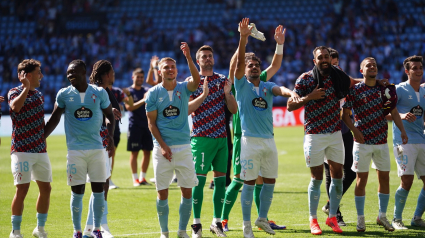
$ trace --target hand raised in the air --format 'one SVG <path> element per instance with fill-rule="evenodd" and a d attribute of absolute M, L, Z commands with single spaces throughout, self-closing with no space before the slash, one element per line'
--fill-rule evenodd
<path fill-rule="evenodd" d="M 28 78 L 26 77 L 29 76 L 28 74 L 23 71 L 25 70 L 23 70 L 18 74 L 19 80 L 23 85 L 25 88 L 29 88 L 30 87 L 30 83 Z"/>
<path fill-rule="evenodd" d="M 251 33 L 252 28 L 253 27 L 249 26 L 249 18 L 243 18 L 241 22 L 239 24 L 240 34 L 242 37 L 246 37 L 250 35 Z"/>
<path fill-rule="evenodd" d="M 284 44 L 285 40 L 286 30 L 287 29 L 282 27 L 284 26 L 280 25 L 276 28 L 274 37 L 277 43 L 280 45 Z"/>
<path fill-rule="evenodd" d="M 181 44 L 180 48 L 187 59 L 190 58 L 191 58 L 190 51 L 190 49 L 187 43 L 185 42 L 181 42 Z"/>

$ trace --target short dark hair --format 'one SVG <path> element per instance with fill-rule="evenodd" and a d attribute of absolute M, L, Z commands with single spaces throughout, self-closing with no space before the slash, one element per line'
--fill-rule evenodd
<path fill-rule="evenodd" d="M 37 67 L 41 67 L 41 62 L 37 60 L 33 59 L 25 59 L 18 65 L 17 70 L 18 74 L 23 70 L 25 73 L 29 73 L 34 71 Z"/>
<path fill-rule="evenodd" d="M 86 72 L 87 70 L 87 69 L 86 65 L 84 61 L 80 59 L 76 59 L 76 60 L 71 61 L 69 65 L 73 64 L 77 66 L 82 66 Z"/>
<path fill-rule="evenodd" d="M 211 46 L 207 45 L 202 45 L 204 46 L 200 47 L 196 53 L 196 57 L 197 61 L 199 59 L 199 55 L 201 51 L 203 51 L 207 50 L 212 52 L 213 54 L 214 52 Z"/>
<path fill-rule="evenodd" d="M 144 74 L 144 70 L 141 68 L 135 68 L 137 69 L 133 70 L 132 75 L 140 74 Z"/>
<path fill-rule="evenodd" d="M 320 46 L 316 47 L 313 51 L 314 59 L 316 56 L 316 51 L 319 50 L 327 50 L 329 53 L 330 55 L 330 51 L 329 51 L 328 47 L 324 46 Z"/>
<path fill-rule="evenodd" d="M 360 65 L 360 69 L 362 69 L 362 67 L 364 64 L 366 60 L 374 60 L 376 63 L 376 59 L 372 57 L 365 57 L 367 58 L 363 59 Z"/>
<path fill-rule="evenodd" d="M 339 59 L 339 55 L 338 51 L 330 47 L 328 47 L 328 50 L 330 53 L 331 58 L 335 58 Z"/>
<path fill-rule="evenodd" d="M 102 84 L 102 75 L 109 73 L 110 70 L 113 69 L 112 65 L 109 61 L 105 60 L 98 60 L 93 66 L 93 70 L 91 74 L 89 79 L 91 84 L 95 84 L 98 85 Z"/>
<path fill-rule="evenodd" d="M 410 68 L 410 62 L 418 62 L 423 63 L 423 57 L 421 56 L 420 56 L 415 55 L 411 56 L 405 59 L 403 63 L 405 70 L 409 70 Z"/>
<path fill-rule="evenodd" d="M 249 60 L 253 60 L 258 61 L 261 66 L 261 64 L 262 63 L 260 59 L 260 58 L 255 55 L 254 53 L 250 52 L 249 53 L 245 53 L 245 65 Z"/>

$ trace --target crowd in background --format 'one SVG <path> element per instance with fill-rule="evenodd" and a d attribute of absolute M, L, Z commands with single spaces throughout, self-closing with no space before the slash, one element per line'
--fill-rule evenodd
<path fill-rule="evenodd" d="M 299 75 L 313 68 L 312 51 L 316 46 L 323 45 L 331 47 L 339 51 L 340 65 L 351 77 L 360 77 L 359 66 L 361 59 L 370 56 L 376 58 L 379 69 L 379 78 L 388 78 L 392 84 L 407 80 L 402 63 L 405 58 L 412 55 L 425 55 L 425 5 L 424 1 L 366 0 L 349 0 L 315 1 L 315 4 L 322 4 L 317 13 L 310 16 L 311 12 L 300 12 L 297 18 L 291 19 L 279 17 L 280 7 L 283 11 L 286 1 L 275 1 L 280 5 L 276 13 L 276 8 L 261 9 L 261 14 L 252 14 L 253 0 L 192 1 L 191 4 L 199 4 L 204 16 L 188 28 L 184 24 L 177 26 L 158 26 L 159 19 L 154 15 L 141 11 L 136 14 L 118 14 L 123 5 L 133 0 L 52 0 L 48 1 L 36 0 L 8 1 L 2 0 L 0 4 L 0 23 L 6 34 L 0 35 L 0 95 L 6 97 L 8 90 L 20 84 L 17 75 L 16 68 L 19 62 L 26 58 L 33 58 L 42 62 L 42 73 L 46 76 L 39 89 L 45 96 L 45 113 L 51 112 L 58 89 L 69 85 L 65 74 L 67 65 L 74 59 L 83 59 L 90 69 L 96 60 L 107 59 L 113 64 L 116 75 L 116 85 L 122 87 L 131 86 L 131 72 L 137 67 L 142 67 L 147 74 L 149 67 L 149 60 L 153 55 L 173 57 L 184 66 L 186 62 L 179 48 L 180 42 L 185 41 L 190 45 L 193 58 L 197 49 L 204 44 L 210 45 L 214 48 L 215 71 L 228 75 L 229 61 L 235 51 L 239 40 L 236 23 L 243 17 L 249 17 L 266 36 L 265 43 L 250 37 L 246 52 L 255 52 L 263 61 L 263 70 L 270 64 L 275 50 L 274 31 L 277 25 L 282 24 L 287 30 L 282 67 L 272 80 L 291 89 Z M 89 33 L 65 32 L 60 22 L 61 16 L 79 13 L 88 15 L 100 13 L 104 14 L 107 20 L 98 30 Z M 211 21 L 207 10 L 201 6 L 208 3 L 223 6 L 219 17 L 220 21 Z M 179 67 L 178 81 L 182 81 L 190 74 L 185 67 Z M 296 9 L 306 9 L 305 5 L 313 2 L 308 0 L 297 1 Z M 8 114 L 9 107 L 4 102 L 1 108 L 3 114 Z M 174 7 L 187 1 L 167 1 Z M 280 99 L 275 102 L 283 106 L 286 101 Z M 156 1 L 141 1 L 147 4 Z"/>

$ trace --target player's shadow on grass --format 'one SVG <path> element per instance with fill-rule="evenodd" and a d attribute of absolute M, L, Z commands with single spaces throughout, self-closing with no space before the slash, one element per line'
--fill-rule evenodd
<path fill-rule="evenodd" d="M 344 231 L 342 235 L 346 236 L 365 237 L 424 237 L 425 233 L 423 232 L 409 231 L 403 232 L 405 231 L 397 231 L 389 232 L 384 230 L 380 231 L 367 231 L 367 230 L 364 232 L 348 231 Z M 338 234 L 330 232 L 326 232 L 321 235 L 330 235 L 334 234 L 340 236 L 340 234 Z"/>

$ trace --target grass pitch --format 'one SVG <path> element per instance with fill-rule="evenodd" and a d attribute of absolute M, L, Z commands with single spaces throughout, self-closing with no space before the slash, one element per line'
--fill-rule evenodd
<path fill-rule="evenodd" d="M 275 128 L 275 139 L 279 154 L 279 177 L 277 181 L 272 205 L 268 217 L 280 224 L 286 224 L 287 230 L 277 231 L 276 237 L 305 237 L 312 236 L 309 229 L 308 214 L 307 187 L 310 180 L 309 170 L 305 165 L 303 153 L 303 127 L 288 127 L 284 128 Z M 126 135 L 122 134 L 113 173 L 113 181 L 121 188 L 109 191 L 108 204 L 109 210 L 108 221 L 112 234 L 116 237 L 159 237 L 160 230 L 156 212 L 156 192 L 154 186 L 133 187 L 129 163 L 129 154 L 126 150 Z M 389 237 L 412 237 L 425 236 L 425 230 L 410 227 L 410 220 L 414 212 L 418 195 L 423 184 L 419 181 L 415 180 L 409 195 L 404 212 L 404 222 L 410 230 L 389 232 L 378 226 L 375 221 L 378 214 L 377 181 L 376 173 L 371 169 L 367 189 L 365 213 L 367 229 L 365 233 L 357 233 L 356 228 L 357 219 L 354 198 L 353 184 L 341 200 L 341 210 L 348 227 L 343 227 L 343 237 L 370 237 L 374 236 Z M 66 184 L 66 150 L 65 136 L 50 136 L 47 141 L 47 147 L 53 170 L 53 178 L 50 208 L 46 228 L 52 238 L 72 237 L 73 229 L 70 208 L 70 188 Z M 10 138 L 3 137 L 0 149 L 0 237 L 8 237 L 11 230 L 11 214 L 10 205 L 15 192 L 10 166 Z M 21 230 L 25 237 L 31 237 L 32 231 L 36 225 L 36 213 L 35 206 L 38 193 L 37 185 L 31 181 L 31 186 L 25 201 L 25 206 Z M 170 210 L 169 221 L 170 237 L 175 237 L 178 226 L 178 211 L 180 200 L 180 189 L 174 184 L 170 186 L 169 201 Z M 212 190 L 208 189 L 208 185 L 212 178 L 210 172 L 204 191 L 204 201 L 202 214 L 203 232 L 203 237 L 216 237 L 208 231 L 213 212 L 212 202 Z M 230 215 L 228 237 L 242 237 L 242 217 L 240 199 L 239 196 Z M 392 158 L 391 187 L 390 200 L 387 213 L 387 218 L 392 219 L 394 203 L 394 194 L 399 184 L 394 157 L 390 145 L 390 154 Z M 333 233 L 331 229 L 325 225 L 326 215 L 320 210 L 327 200 L 324 181 L 321 190 L 321 197 L 318 213 L 318 219 L 323 231 L 323 236 L 340 236 Z M 91 189 L 88 184 L 84 198 L 82 226 L 84 228 Z M 270 236 L 254 227 L 254 233 L 256 237 L 270 237 Z M 256 220 L 257 212 L 253 204 L 252 217 L 252 223 Z M 146 177 L 153 178 L 153 170 L 151 164 Z M 392 134 L 388 137 L 391 146 Z M 191 217 L 189 224 L 193 221 Z"/>

